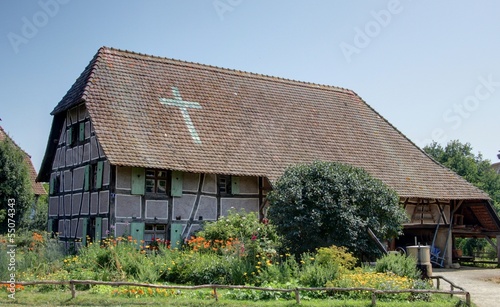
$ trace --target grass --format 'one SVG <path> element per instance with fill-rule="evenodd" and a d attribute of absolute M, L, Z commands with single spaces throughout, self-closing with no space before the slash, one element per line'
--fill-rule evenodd
<path fill-rule="evenodd" d="M 75 299 L 71 299 L 71 292 L 68 290 L 53 290 L 45 292 L 39 292 L 28 287 L 26 290 L 16 292 L 15 296 L 15 300 L 10 299 L 5 292 L 0 297 L 0 305 L 19 306 L 166 306 L 236 306 L 241 307 L 248 306 L 316 306 L 320 307 L 333 306 L 371 306 L 371 301 L 365 300 L 344 300 L 322 299 L 301 300 L 301 304 L 299 305 L 294 301 L 275 300 L 243 301 L 231 300 L 220 298 L 218 302 L 215 299 L 197 298 L 195 291 L 184 292 L 186 295 L 165 297 L 141 297 L 137 298 L 113 296 L 109 294 L 92 293 L 91 291 L 78 291 Z M 449 296 L 439 295 L 435 295 L 431 302 L 403 302 L 399 301 L 385 302 L 377 300 L 377 306 L 398 307 L 404 305 L 408 306 L 427 307 L 435 306 L 439 307 L 456 306 L 462 306 L 457 298 L 450 299 Z M 223 290 L 218 292 L 222 294 Z"/>

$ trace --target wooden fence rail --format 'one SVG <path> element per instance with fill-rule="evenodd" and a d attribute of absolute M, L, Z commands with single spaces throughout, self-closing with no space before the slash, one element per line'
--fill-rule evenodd
<path fill-rule="evenodd" d="M 415 289 L 393 290 L 379 290 L 372 288 L 365 288 L 361 287 L 353 288 L 337 288 L 333 287 L 315 288 L 308 288 L 298 287 L 291 289 L 287 289 L 247 286 L 210 284 L 193 286 L 167 285 L 162 285 L 145 283 L 129 282 L 112 282 L 89 280 L 48 281 L 38 281 L 16 282 L 16 285 L 30 286 L 33 285 L 68 285 L 71 292 L 72 298 L 76 298 L 76 285 L 107 285 L 116 287 L 121 286 L 130 286 L 165 289 L 182 290 L 212 289 L 216 301 L 218 301 L 217 289 L 239 289 L 248 290 L 271 291 L 289 293 L 294 292 L 297 304 L 300 304 L 300 291 L 322 291 L 341 292 L 362 291 L 371 292 L 372 306 L 376 306 L 376 300 L 378 295 L 389 294 L 399 294 L 403 293 L 420 294 L 440 294 L 459 295 L 465 295 L 466 306 L 471 306 L 470 294 L 461 287 L 456 285 L 452 282 L 441 276 L 432 276 L 431 279 L 436 279 L 436 289 Z M 441 283 L 440 280 L 446 281 L 450 286 L 450 290 L 440 290 Z M 0 282 L 4 284 L 9 284 L 9 282 Z"/>

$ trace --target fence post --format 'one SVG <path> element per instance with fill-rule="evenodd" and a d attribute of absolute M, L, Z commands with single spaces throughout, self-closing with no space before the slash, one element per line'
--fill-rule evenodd
<path fill-rule="evenodd" d="M 69 282 L 71 292 L 72 298 L 73 300 L 76 296 L 76 292 L 75 285 L 71 279 Z"/>
<path fill-rule="evenodd" d="M 295 294 L 295 296 L 297 304 L 300 304 L 300 293 L 298 289 L 299 288 L 295 288 L 294 290 Z"/>
<path fill-rule="evenodd" d="M 470 307 L 471 306 L 471 302 L 470 293 L 468 292 L 466 292 L 466 305 Z"/>
<path fill-rule="evenodd" d="M 451 283 L 450 285 L 450 290 L 453 291 L 454 291 L 454 287 Z M 453 293 L 452 294 L 451 292 L 450 297 L 453 298 Z"/>
<path fill-rule="evenodd" d="M 375 291 L 373 291 L 371 297 L 372 295 L 372 306 L 376 306 L 376 296 Z"/>
<path fill-rule="evenodd" d="M 437 277 L 436 281 L 437 280 L 436 286 L 438 291 L 440 288 L 440 277 Z"/>
<path fill-rule="evenodd" d="M 214 286 L 213 289 L 213 294 L 215 298 L 216 301 L 218 301 L 217 287 Z"/>

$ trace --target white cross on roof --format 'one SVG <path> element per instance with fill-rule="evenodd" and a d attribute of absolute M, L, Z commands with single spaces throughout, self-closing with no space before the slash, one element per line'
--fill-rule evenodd
<path fill-rule="evenodd" d="M 173 99 L 169 98 L 159 98 L 160 102 L 165 105 L 170 106 L 174 106 L 179 108 L 181 112 L 188 129 L 193 139 L 196 144 L 201 144 L 201 140 L 188 113 L 188 108 L 202 109 L 201 105 L 197 102 L 186 101 L 182 100 L 181 96 L 177 87 L 172 87 L 172 92 L 174 97 Z"/>

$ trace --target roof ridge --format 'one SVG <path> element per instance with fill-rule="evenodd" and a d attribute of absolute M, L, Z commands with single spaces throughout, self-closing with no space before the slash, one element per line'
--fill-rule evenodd
<path fill-rule="evenodd" d="M 27 156 L 31 159 L 31 155 L 30 155 L 16 143 L 12 137 L 4 130 L 2 126 L 0 126 L 0 132 L 3 132 L 4 136 L 5 134 L 6 139 L 10 140 L 13 144 Z"/>
<path fill-rule="evenodd" d="M 136 56 L 145 57 L 147 60 L 164 62 L 166 61 L 171 62 L 171 64 L 184 66 L 188 65 L 193 68 L 202 69 L 209 69 L 223 73 L 233 74 L 245 74 L 249 77 L 281 82 L 310 87 L 322 87 L 322 88 L 339 92 L 356 95 L 354 91 L 346 88 L 330 85 L 312 82 L 308 82 L 299 80 L 281 77 L 269 75 L 247 71 L 228 68 L 207 64 L 171 58 L 153 55 L 132 51 L 104 46 L 100 48 L 98 53 L 113 52 L 118 55 L 126 57 L 127 56 Z"/>

